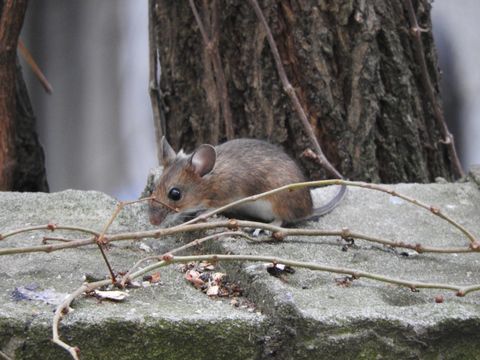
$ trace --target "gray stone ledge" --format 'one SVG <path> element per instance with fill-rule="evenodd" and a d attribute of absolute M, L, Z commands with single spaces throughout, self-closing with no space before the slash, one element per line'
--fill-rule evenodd
<path fill-rule="evenodd" d="M 174 266 L 162 269 L 162 285 L 131 291 L 127 301 L 117 304 L 82 298 L 74 303 L 75 310 L 62 321 L 61 333 L 66 341 L 81 348 L 83 359 L 377 359 L 480 359 L 478 332 L 480 328 L 480 293 L 473 293 L 461 298 L 451 292 L 440 290 L 423 290 L 419 292 L 365 279 L 354 281 L 351 287 L 338 286 L 335 280 L 338 275 L 299 269 L 284 280 L 269 276 L 260 264 L 223 264 L 230 277 L 240 280 L 249 298 L 256 302 L 262 314 L 233 308 L 226 301 L 212 300 L 190 286 Z M 0 263 L 0 350 L 18 359 L 69 359 L 65 352 L 50 343 L 53 306 L 39 301 L 15 301 L 11 294 L 15 288 L 34 284 L 40 289 L 51 289 L 61 294 L 69 293 L 81 285 L 84 273 L 105 276 L 105 268 L 95 246 L 46 254 L 40 253 L 2 256 Z M 205 251 L 268 255 L 364 270 L 405 279 L 460 284 L 480 284 L 480 254 L 416 254 L 406 257 L 377 245 L 359 241 L 346 252 L 338 239 L 297 237 L 273 244 L 253 244 L 237 239 L 206 245 Z M 395 240 L 437 246 L 464 245 L 468 242 L 458 231 L 426 211 L 382 193 L 352 187 L 342 204 L 331 213 L 307 226 L 322 229 L 340 229 L 347 226 L 350 230 Z M 77 225 L 100 230 L 117 202 L 103 193 L 71 190 L 52 194 L 0 193 L 0 234 L 9 229 L 52 222 L 64 225 Z M 439 208 L 480 237 L 480 191 L 473 171 L 471 181 L 463 183 L 401 184 L 391 186 L 398 191 Z M 139 247 L 139 242 L 122 242 L 115 245 L 108 254 L 116 270 L 124 270 L 146 255 Z M 149 229 L 144 205 L 137 204 L 126 208 L 112 228 L 112 232 Z M 0 247 L 24 246 L 38 244 L 44 233 L 39 231 L 0 241 Z M 158 254 L 181 244 L 178 239 L 145 240 Z M 336 189 L 315 189 L 316 202 L 325 201 Z M 433 300 L 436 295 L 444 295 L 445 303 L 438 304 Z"/>

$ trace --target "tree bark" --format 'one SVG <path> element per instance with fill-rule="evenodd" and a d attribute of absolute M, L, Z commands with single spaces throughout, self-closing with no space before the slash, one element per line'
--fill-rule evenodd
<path fill-rule="evenodd" d="M 39 143 L 35 128 L 35 121 L 30 102 L 17 57 L 17 47 L 19 34 L 22 27 L 28 0 L 6 0 L 0 2 L 0 147 L 0 191 L 10 190 L 19 191 L 48 191 L 48 185 L 46 179 L 43 150 Z"/>
<path fill-rule="evenodd" d="M 429 100 L 415 56 L 407 10 L 403 1 L 393 0 L 362 1 L 262 0 L 260 5 L 273 34 L 289 79 L 295 90 L 326 156 L 346 178 L 377 182 L 429 182 L 440 176 L 450 180 L 454 178 L 454 171 L 446 146 L 441 142 L 442 134 L 435 121 L 434 108 Z M 188 1 L 151 0 L 155 34 L 154 38 L 162 68 L 160 86 L 164 107 L 166 135 L 174 148 L 191 150 L 202 142 L 215 144 L 226 140 L 222 98 L 226 96 L 231 110 L 234 136 L 260 138 L 281 144 L 299 160 L 312 178 L 324 177 L 325 172 L 300 156 L 310 145 L 287 94 L 283 90 L 264 30 L 247 0 L 195 1 L 200 20 L 196 20 Z M 439 102 L 439 79 L 436 56 L 431 31 L 422 32 L 425 58 L 435 97 Z M 413 2 L 420 27 L 431 29 L 430 4 L 424 0 Z M 227 85 L 227 94 L 220 93 L 218 81 L 223 76 Z M 220 55 L 221 65 L 215 64 L 215 50 Z M 201 27 L 211 42 L 206 44 Z"/>
<path fill-rule="evenodd" d="M 49 192 L 49 187 L 46 174 L 44 151 L 39 141 L 36 129 L 36 122 L 27 88 L 22 75 L 20 64 L 17 61 L 16 96 L 15 139 L 15 150 L 17 166 L 14 167 L 13 183 L 11 190 L 15 191 L 44 192 Z"/>
<path fill-rule="evenodd" d="M 27 4 L 26 0 L 22 1 L 6 0 L 0 3 L 0 112 L 0 190 L 10 190 L 13 184 L 13 179 L 14 169 L 16 165 L 15 150 L 15 115 L 16 109 L 15 96 L 16 74 L 16 52 L 18 37 L 22 26 Z"/>

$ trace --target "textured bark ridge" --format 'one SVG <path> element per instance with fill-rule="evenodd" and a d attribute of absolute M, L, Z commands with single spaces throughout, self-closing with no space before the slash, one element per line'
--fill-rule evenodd
<path fill-rule="evenodd" d="M 15 1 L 0 1 L 0 191 L 48 191 L 43 150 L 38 140 L 35 125 L 35 119 L 28 94 L 17 57 L 17 41 L 22 26 L 27 5 L 27 0 Z"/>
<path fill-rule="evenodd" d="M 20 65 L 17 65 L 16 106 L 15 143 L 17 162 L 18 166 L 15 167 L 13 176 L 14 180 L 12 190 L 17 191 L 25 191 L 34 192 L 38 191 L 45 192 L 49 192 L 49 186 L 47 180 L 45 165 L 45 158 L 43 149 L 39 141 L 36 129 L 36 120 L 25 83 L 23 79 L 22 73 Z"/>
<path fill-rule="evenodd" d="M 431 106 L 422 86 L 421 75 L 414 58 L 407 14 L 403 1 L 393 0 L 363 1 L 359 0 L 327 1 L 297 0 L 263 0 L 260 4 L 274 36 L 289 79 L 296 91 L 327 157 L 345 177 L 358 180 L 390 182 L 428 182 L 439 176 L 452 179 L 452 171 L 446 150 L 440 142 L 441 136 L 436 127 Z M 153 0 L 156 42 L 162 70 L 160 86 L 165 106 L 167 136 L 174 148 L 184 147 L 187 151 L 204 142 L 216 144 L 226 139 L 216 74 L 212 62 L 211 47 L 216 47 L 220 55 L 223 74 L 226 81 L 235 137 L 250 137 L 266 139 L 281 144 L 302 163 L 313 179 L 326 174 L 300 156 L 309 145 L 288 96 L 283 91 L 264 31 L 248 1 L 196 1 L 197 7 L 204 26 L 212 41 L 210 49 L 204 43 L 188 1 L 171 1 Z M 432 36 L 429 30 L 422 35 L 430 76 L 438 97 L 438 69 Z M 420 26 L 430 29 L 430 5 L 424 0 L 414 1 Z"/>
<path fill-rule="evenodd" d="M 11 190 L 13 183 L 13 175 L 17 162 L 15 151 L 15 96 L 16 74 L 15 64 L 16 62 L 16 49 L 18 37 L 22 26 L 27 4 L 26 0 L 20 1 L 0 1 L 0 191 Z"/>

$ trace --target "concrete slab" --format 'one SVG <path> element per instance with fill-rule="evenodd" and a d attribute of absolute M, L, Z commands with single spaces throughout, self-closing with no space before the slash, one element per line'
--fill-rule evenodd
<path fill-rule="evenodd" d="M 195 358 L 199 359 L 216 358 L 243 359 L 256 358 L 259 351 L 258 340 L 263 333 L 264 316 L 244 310 L 235 310 L 225 301 L 213 301 L 186 283 L 182 274 L 173 266 L 162 270 L 161 285 L 131 290 L 127 301 L 122 303 L 100 302 L 91 298 L 78 300 L 74 306 L 74 312 L 68 315 L 62 323 L 61 332 L 66 342 L 81 347 L 81 359 L 180 359 Z M 70 359 L 66 352 L 50 342 L 52 317 L 55 306 L 40 300 L 27 300 L 17 301 L 13 290 L 26 286 L 40 293 L 44 290 L 49 290 L 61 296 L 70 293 L 81 285 L 86 273 L 102 279 L 107 273 L 99 253 L 95 246 L 49 253 L 38 253 L 1 256 L 0 265 L 0 351 L 14 359 Z M 3 234 L 6 230 L 52 222 L 62 225 L 73 225 L 86 227 L 100 231 L 115 207 L 116 201 L 104 194 L 96 192 L 66 191 L 52 194 L 0 193 L 0 228 Z M 114 244 L 108 254 L 116 271 L 127 270 L 139 259 L 148 255 L 139 249 L 139 242 L 125 242 Z M 125 209 L 113 226 L 112 232 L 131 231 L 150 228 L 142 205 L 134 205 Z M 4 247 L 38 245 L 46 232 L 36 232 L 18 235 L 0 242 L 0 249 Z M 157 251 L 161 252 L 178 245 L 175 239 L 157 241 Z M 56 231 L 52 234 L 59 237 L 66 232 Z"/>
<path fill-rule="evenodd" d="M 271 336 L 276 351 L 286 358 L 365 359 L 480 359 L 480 344 L 477 339 L 480 326 L 480 293 L 473 293 L 461 298 L 446 290 L 423 290 L 414 293 L 409 289 L 365 279 L 356 280 L 349 287 L 339 286 L 335 279 L 341 275 L 299 269 L 285 281 L 270 277 L 255 264 L 245 266 L 241 275 L 244 282 L 250 284 L 252 297 L 275 317 L 278 331 Z M 316 238 L 298 237 L 281 243 L 248 245 L 237 240 L 224 243 L 224 248 L 231 253 L 263 254 L 361 270 L 409 280 L 454 284 L 459 285 L 480 284 L 480 254 L 417 254 L 409 250 L 410 256 L 406 257 L 382 246 L 355 240 L 355 246 L 343 251 L 343 242 L 338 238 Z M 342 204 L 331 213 L 308 226 L 326 230 L 337 230 L 347 227 L 353 231 L 397 241 L 434 246 L 461 246 L 469 242 L 458 230 L 426 211 L 386 194 L 358 188 L 351 188 Z M 401 193 L 438 207 L 473 232 L 476 236 L 480 236 L 480 194 L 475 183 L 440 184 L 401 184 L 390 187 Z M 434 303 L 437 295 L 444 296 L 444 303 Z"/>
<path fill-rule="evenodd" d="M 480 292 L 461 297 L 444 290 L 423 290 L 419 292 L 365 279 L 356 280 L 349 287 L 339 286 L 336 275 L 299 269 L 282 279 L 269 276 L 261 264 L 224 263 L 223 267 L 233 279 L 239 279 L 249 298 L 257 304 L 263 315 L 233 308 L 227 302 L 210 299 L 186 283 L 181 273 L 174 266 L 161 269 L 162 285 L 132 290 L 126 302 L 115 304 L 82 298 L 74 304 L 75 311 L 67 316 L 62 323 L 61 333 L 66 341 L 81 348 L 82 359 L 325 359 L 460 359 L 480 359 L 478 332 L 480 325 Z M 51 289 L 54 293 L 67 294 L 81 285 L 85 273 L 104 276 L 106 271 L 97 249 L 91 246 L 47 254 L 41 253 L 0 256 L 0 351 L 18 359 L 68 359 L 67 353 L 50 343 L 53 306 L 39 300 L 16 301 L 13 291 L 22 286 L 39 290 Z M 205 245 L 205 252 L 267 255 L 357 269 L 410 280 L 464 284 L 480 284 L 480 254 L 416 254 L 410 250 L 407 257 L 377 244 L 358 241 L 345 252 L 339 238 L 294 237 L 279 243 L 248 243 L 243 240 L 229 239 Z M 394 240 L 438 246 L 461 246 L 469 242 L 458 231 L 426 211 L 382 193 L 352 187 L 338 209 L 307 226 L 322 229 L 338 230 L 348 226 L 350 230 Z M 53 194 L 0 193 L 0 233 L 20 227 L 53 222 L 63 225 L 76 225 L 100 230 L 116 205 L 115 200 L 98 192 L 67 191 Z M 397 191 L 438 207 L 480 237 L 480 191 L 477 183 L 471 183 L 401 184 L 393 186 Z M 137 241 L 116 243 L 108 253 L 116 270 L 125 270 L 145 255 Z M 143 205 L 136 204 L 125 209 L 111 231 L 118 232 L 150 229 Z M 35 232 L 16 236 L 0 242 L 0 248 L 38 244 L 45 232 Z M 182 244 L 177 238 L 147 240 L 158 254 Z M 315 190 L 316 203 L 327 199 L 335 188 Z M 437 295 L 444 296 L 444 303 L 434 303 Z"/>

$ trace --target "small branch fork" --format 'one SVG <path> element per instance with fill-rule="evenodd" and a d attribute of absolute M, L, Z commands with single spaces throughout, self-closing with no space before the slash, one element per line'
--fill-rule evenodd
<path fill-rule="evenodd" d="M 446 145 L 448 150 L 449 155 L 456 177 L 462 177 L 465 175 L 456 151 L 453 135 L 450 132 L 445 121 L 442 110 L 436 98 L 433 86 L 430 79 L 425 58 L 425 53 L 421 37 L 421 33 L 425 31 L 418 24 L 414 8 L 411 0 L 405 0 L 408 15 L 411 28 L 409 29 L 413 39 L 413 47 L 416 61 L 420 67 L 421 75 L 421 80 L 434 113 L 434 117 L 441 132 L 443 138 L 440 142 Z"/>
<path fill-rule="evenodd" d="M 59 324 L 63 316 L 68 313 L 70 305 L 77 297 L 84 293 L 88 293 L 98 288 L 109 285 L 112 281 L 108 280 L 104 280 L 91 283 L 86 283 L 81 286 L 73 292 L 57 307 L 53 318 L 52 331 L 52 342 L 56 344 L 66 350 L 70 354 L 73 359 L 78 360 L 80 359 L 80 349 L 77 347 L 73 347 L 64 342 L 60 339 L 59 332 Z"/>
<path fill-rule="evenodd" d="M 141 202 L 149 201 L 152 200 L 157 201 L 153 195 L 149 197 L 143 198 L 138 200 L 123 202 L 118 203 L 115 210 L 108 221 L 105 225 L 101 233 L 96 237 L 95 241 L 99 249 L 109 271 L 110 277 L 113 284 L 117 283 L 116 282 L 116 275 L 113 270 L 109 262 L 104 250 L 104 246 L 108 245 L 109 239 L 105 236 L 108 230 L 118 215 L 123 209 L 125 206 L 130 205 Z"/>
<path fill-rule="evenodd" d="M 217 0 L 212 0 L 212 23 L 210 27 L 210 35 L 208 34 L 195 5 L 194 0 L 188 0 L 200 32 L 215 75 L 215 81 L 217 89 L 217 93 L 222 111 L 225 129 L 225 134 L 227 139 L 234 139 L 234 134 L 232 116 L 229 102 L 227 85 L 223 68 L 218 48 L 218 17 Z M 209 4 L 204 1 L 203 6 L 206 12 Z"/>

